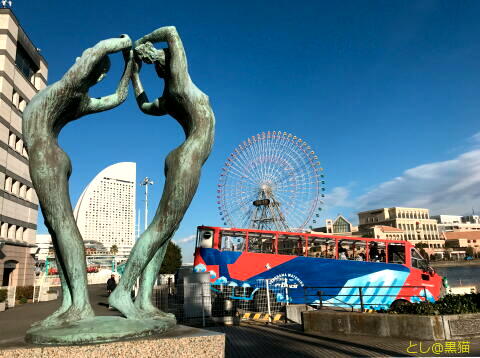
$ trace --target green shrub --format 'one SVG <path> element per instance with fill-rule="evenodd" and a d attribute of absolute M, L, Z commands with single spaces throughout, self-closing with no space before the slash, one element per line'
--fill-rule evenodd
<path fill-rule="evenodd" d="M 29 300 L 25 297 L 21 297 L 19 300 L 20 303 L 23 304 L 27 303 L 28 301 Z"/>
<path fill-rule="evenodd" d="M 0 289 L 0 303 L 6 301 L 7 295 L 7 289 Z"/>
<path fill-rule="evenodd" d="M 432 315 L 464 314 L 467 313 L 480 313 L 480 293 L 473 293 L 475 294 L 455 295 L 447 295 L 436 302 L 432 303 L 431 302 L 409 303 L 387 310 L 388 313 L 407 314 Z"/>
<path fill-rule="evenodd" d="M 34 290 L 33 286 L 18 286 L 16 289 L 16 299 L 21 300 L 24 298 L 28 300 L 33 298 L 33 290 Z"/>

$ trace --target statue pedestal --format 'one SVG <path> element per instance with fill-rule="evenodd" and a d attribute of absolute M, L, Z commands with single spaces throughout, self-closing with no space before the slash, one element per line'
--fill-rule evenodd
<path fill-rule="evenodd" d="M 5 349 L 0 352 L 0 357 L 16 357 L 20 358 L 43 357 L 63 357 L 76 358 L 93 357 L 97 358 L 126 357 L 167 357 L 171 358 L 188 357 L 196 358 L 211 357 L 220 358 L 224 357 L 225 351 L 225 335 L 221 333 L 209 331 L 202 329 L 178 325 L 163 334 L 154 334 L 148 337 L 117 341 L 108 343 L 76 345 L 48 346 L 28 345 L 16 348 Z"/>
<path fill-rule="evenodd" d="M 113 316 L 97 316 L 90 319 L 80 320 L 64 326 L 56 327 L 33 327 L 28 330 L 26 336 L 26 341 L 29 343 L 45 345 L 71 345 L 101 343 L 116 341 L 122 339 L 128 339 L 148 336 L 165 332 L 173 328 L 176 324 L 175 319 L 153 320 L 134 320 Z"/>

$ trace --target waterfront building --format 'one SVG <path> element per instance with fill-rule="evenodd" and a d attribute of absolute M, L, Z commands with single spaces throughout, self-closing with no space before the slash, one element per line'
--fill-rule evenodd
<path fill-rule="evenodd" d="M 0 172 L 0 286 L 26 286 L 33 285 L 34 279 L 34 261 L 31 251 L 35 244 L 38 212 L 38 199 L 34 191 L 29 174 L 28 163 L 28 155 L 24 145 L 22 131 L 22 113 L 26 106 L 35 94 L 47 85 L 47 76 L 48 72 L 47 63 L 30 39 L 11 10 L 3 7 L 0 12 Z"/>
<path fill-rule="evenodd" d="M 447 248 L 451 248 L 457 251 L 461 250 L 464 251 L 469 247 L 472 247 L 475 254 L 480 254 L 480 231 L 453 231 L 451 232 L 446 232 L 440 233 L 444 236 Z"/>
<path fill-rule="evenodd" d="M 480 230 L 480 217 L 477 215 L 469 215 L 465 216 L 451 215 L 438 215 L 436 216 L 432 216 L 432 219 L 436 219 L 438 224 L 437 225 L 439 232 L 458 231 L 473 231 Z"/>
<path fill-rule="evenodd" d="M 366 234 L 370 237 L 378 239 L 395 240 L 404 240 L 404 230 L 395 227 L 383 225 L 375 225 L 368 230 L 370 231 Z"/>
<path fill-rule="evenodd" d="M 114 244 L 118 249 L 117 255 L 120 259 L 128 257 L 134 244 L 135 234 L 135 222 L 136 164 L 132 162 L 122 162 L 110 166 L 101 171 L 88 185 L 81 195 L 74 209 L 74 216 L 84 241 L 95 241 L 101 243 L 109 251 Z"/>
<path fill-rule="evenodd" d="M 391 207 L 365 211 L 358 213 L 359 221 L 359 231 L 366 231 L 376 225 L 382 225 L 389 226 L 403 230 L 404 240 L 409 240 L 412 244 L 423 243 L 427 245 L 426 250 L 429 254 L 444 252 L 445 240 L 439 234 L 436 220 L 430 218 L 429 209 L 419 208 Z"/>
<path fill-rule="evenodd" d="M 101 242 L 93 240 L 86 240 L 84 241 L 85 249 L 85 253 L 87 256 L 90 255 L 110 255 L 110 252 Z"/>
<path fill-rule="evenodd" d="M 326 219 L 326 227 L 313 228 L 311 232 L 319 232 L 331 234 L 335 234 L 349 236 L 354 235 L 354 233 L 358 231 L 358 227 L 351 224 L 344 216 L 338 215 L 336 219 Z"/>

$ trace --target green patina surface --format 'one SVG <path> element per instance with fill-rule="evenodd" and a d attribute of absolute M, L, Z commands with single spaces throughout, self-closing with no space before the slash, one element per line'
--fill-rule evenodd
<path fill-rule="evenodd" d="M 121 280 L 109 299 L 109 303 L 120 311 L 127 317 L 137 319 L 154 316 L 166 316 L 152 304 L 152 288 L 163 261 L 168 244 L 179 225 L 197 189 L 200 177 L 201 168 L 211 152 L 214 136 L 215 119 L 207 95 L 197 88 L 189 76 L 186 56 L 181 39 L 175 27 L 162 27 L 143 37 L 135 42 L 132 80 L 138 105 L 144 113 L 155 116 L 169 115 L 181 125 L 185 134 L 185 140 L 181 145 L 170 152 L 165 161 L 165 184 L 160 203 L 151 223 L 136 243 L 131 253 Z M 165 82 L 163 95 L 150 103 L 144 90 L 140 78 L 141 61 L 154 64 L 157 74 Z M 129 293 L 136 280 L 141 274 L 140 289 L 135 302 L 131 300 Z M 158 50 L 153 47 L 153 43 L 166 42 L 167 48 Z"/>
<path fill-rule="evenodd" d="M 35 327 L 27 331 L 26 342 L 37 344 L 60 345 L 69 345 L 76 344 L 97 343 L 115 341 L 122 339 L 143 337 L 167 331 L 176 325 L 175 319 L 165 320 L 135 320 L 118 317 L 98 316 L 97 317 L 73 322 L 66 326 L 54 327 L 47 329 L 40 327 Z"/>
<path fill-rule="evenodd" d="M 55 250 L 63 294 L 61 307 L 46 319 L 34 325 L 27 333 L 28 341 L 40 344 L 74 344 L 113 341 L 122 338 L 137 337 L 167 330 L 176 324 L 174 316 L 158 310 L 152 303 L 152 290 L 169 242 L 177 229 L 198 187 L 201 169 L 210 154 L 213 143 L 215 118 L 207 96 L 197 88 L 190 78 L 185 52 L 180 37 L 174 27 L 162 27 L 136 41 L 133 51 L 131 39 L 124 34 L 119 38 L 102 41 L 82 54 L 61 80 L 40 91 L 27 106 L 23 114 L 23 131 L 30 160 L 29 165 L 30 173 Z M 109 303 L 120 311 L 126 318 L 110 317 L 95 317 L 88 298 L 84 247 L 82 238 L 75 221 L 68 192 L 68 181 L 72 170 L 70 159 L 58 145 L 58 135 L 65 125 L 86 115 L 111 109 L 123 103 L 127 96 L 130 77 L 133 83 L 138 105 L 144 113 L 156 116 L 169 115 L 181 125 L 185 133 L 185 142 L 170 152 L 165 161 L 165 185 L 161 200 L 152 222 L 134 246 L 118 286 L 109 298 Z M 125 62 L 125 69 L 115 93 L 101 98 L 89 98 L 88 89 L 101 80 L 109 69 L 110 63 L 108 54 L 123 51 Z M 163 95 L 150 103 L 141 83 L 139 74 L 142 62 L 154 64 L 158 75 L 165 83 Z M 137 277 L 141 277 L 139 294 L 134 302 L 129 295 Z M 164 49 L 155 49 L 153 43 L 164 42 L 168 46 Z"/>

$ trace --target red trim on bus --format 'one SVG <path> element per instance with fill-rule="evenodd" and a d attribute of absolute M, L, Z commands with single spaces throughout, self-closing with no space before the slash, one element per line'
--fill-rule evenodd
<path fill-rule="evenodd" d="M 405 249 L 405 265 L 411 269 L 411 248 L 415 248 L 410 242 L 402 240 L 393 240 L 357 237 L 338 235 L 325 234 L 321 233 L 298 233 L 292 232 L 272 231 L 251 229 L 231 228 L 204 226 L 199 226 L 198 229 L 205 229 L 214 230 L 214 239 L 213 248 L 220 249 L 220 231 L 240 232 L 245 233 L 245 243 L 246 243 L 244 252 L 247 252 L 248 244 L 249 238 L 248 240 L 249 233 L 262 233 L 271 234 L 275 237 L 273 243 L 275 255 L 278 255 L 278 239 L 279 235 L 294 236 L 299 236 L 303 237 L 306 243 L 308 243 L 308 239 L 317 237 L 322 238 L 329 238 L 335 240 L 335 258 L 339 259 L 338 251 L 339 241 L 343 240 L 356 241 L 362 241 L 366 243 L 365 251 L 366 255 L 366 261 L 370 261 L 370 246 L 373 242 L 384 243 L 385 245 L 385 254 L 386 258 L 384 262 L 388 262 L 388 244 L 403 244 Z M 308 257 L 308 245 L 307 245 L 307 249 L 303 255 Z"/>

